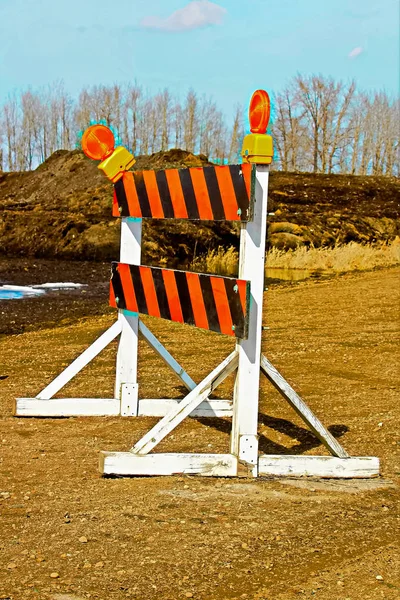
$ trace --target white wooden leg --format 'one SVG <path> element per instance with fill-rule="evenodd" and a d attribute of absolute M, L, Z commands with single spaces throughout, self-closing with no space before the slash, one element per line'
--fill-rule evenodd
<path fill-rule="evenodd" d="M 137 384 L 138 337 L 139 319 L 137 314 L 119 310 L 119 318 L 122 328 L 121 336 L 117 353 L 115 389 L 115 398 L 121 398 L 121 388 L 122 384 Z M 121 233 L 120 262 L 135 265 L 140 265 L 141 255 L 142 219 L 125 217 L 121 220 Z"/>
<path fill-rule="evenodd" d="M 140 319 L 139 322 L 139 331 L 150 346 L 162 359 L 167 364 L 189 391 L 193 390 L 196 386 L 196 384 L 181 366 L 161 343 L 144 324 Z"/>
<path fill-rule="evenodd" d="M 121 331 L 121 324 L 118 320 L 108 329 L 88 348 L 63 371 L 47 386 L 35 397 L 37 398 L 45 400 L 50 399 L 75 376 L 90 362 L 113 340 L 118 336 Z"/>
<path fill-rule="evenodd" d="M 344 449 L 323 425 L 311 410 L 290 385 L 264 355 L 261 356 L 261 370 L 267 378 L 308 426 L 311 430 L 333 455 L 340 458 L 349 458 L 348 454 Z"/>
<path fill-rule="evenodd" d="M 212 391 L 237 367 L 238 359 L 237 351 L 235 350 L 219 365 L 174 408 L 162 419 L 144 436 L 140 439 L 132 449 L 132 452 L 136 454 L 147 454 L 194 410 L 201 402 L 205 400 Z"/>
<path fill-rule="evenodd" d="M 258 438 L 257 434 L 261 343 L 263 298 L 267 202 L 269 169 L 268 165 L 256 165 L 256 176 L 254 212 L 253 221 L 242 225 L 240 247 L 239 278 L 251 281 L 251 291 L 248 338 L 238 342 L 237 347 L 239 358 L 238 370 L 234 392 L 234 399 L 231 444 L 231 452 L 248 465 L 253 475 L 257 477 L 258 453 Z"/>
<path fill-rule="evenodd" d="M 114 396 L 121 399 L 122 385 L 128 383 L 137 384 L 137 367 L 138 345 L 138 316 L 123 311 L 119 311 L 118 319 L 121 324 L 121 335 L 117 351 L 116 366 L 116 374 Z"/>

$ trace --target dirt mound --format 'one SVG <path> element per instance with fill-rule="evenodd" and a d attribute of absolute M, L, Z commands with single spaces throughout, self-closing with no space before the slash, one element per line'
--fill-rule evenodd
<path fill-rule="evenodd" d="M 171 149 L 170 151 L 158 152 L 148 156 L 139 156 L 135 165 L 135 169 L 139 170 L 152 169 L 181 168 L 184 167 L 201 167 L 212 164 L 205 155 L 201 154 L 197 156 L 189 152 L 179 149 Z"/>
<path fill-rule="evenodd" d="M 86 158 L 80 150 L 70 151 L 59 150 L 33 172 L 0 173 L 0 253 L 9 256 L 33 256 L 88 260 L 109 260 L 119 256 L 119 220 L 111 217 L 112 185 L 97 168 L 97 163 Z M 351 176 L 300 174 L 273 172 L 271 175 L 268 244 L 283 248 L 313 244 L 317 246 L 352 241 L 366 242 L 387 241 L 400 234 L 397 218 L 400 184 L 396 179 Z M 238 246 L 238 225 L 230 223 L 221 223 L 145 220 L 144 227 L 143 261 L 155 261 L 171 266 L 187 264 L 194 256 L 220 246 Z M 196 156 L 178 148 L 148 156 L 138 156 L 134 170 L 203 166 L 210 164 L 204 155 Z"/>
<path fill-rule="evenodd" d="M 400 232 L 399 220 L 400 182 L 394 178 L 364 176 L 309 174 L 273 172 L 271 176 L 269 211 L 273 213 L 269 218 L 269 235 L 271 244 L 280 247 L 290 247 L 313 244 L 317 246 L 354 241 L 362 243 L 393 240 Z"/>

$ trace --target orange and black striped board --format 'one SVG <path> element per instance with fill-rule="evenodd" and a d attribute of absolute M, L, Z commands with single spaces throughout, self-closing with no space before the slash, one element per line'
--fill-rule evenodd
<path fill-rule="evenodd" d="M 251 220 L 254 191 L 255 171 L 253 164 L 241 164 L 243 165 L 211 166 L 200 168 L 173 169 L 154 171 L 127 171 L 119 181 L 114 184 L 113 216 L 144 218 L 209 220 L 221 221 L 225 220 L 238 221 L 247 221 Z"/>
<path fill-rule="evenodd" d="M 144 266 L 137 266 L 113 262 L 110 290 L 110 305 L 117 308 L 171 320 L 243 339 L 247 339 L 250 295 L 250 282 L 238 279 Z"/>

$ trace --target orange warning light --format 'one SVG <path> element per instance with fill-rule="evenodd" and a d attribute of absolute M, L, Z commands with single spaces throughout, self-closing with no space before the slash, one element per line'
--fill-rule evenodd
<path fill-rule="evenodd" d="M 82 137 L 81 143 L 83 152 L 90 158 L 96 160 L 104 160 L 113 153 L 115 145 L 115 139 L 113 133 L 107 126 L 99 124 L 95 124 L 86 129 Z"/>
<path fill-rule="evenodd" d="M 267 129 L 270 117 L 270 101 L 268 93 L 264 90 L 256 90 L 253 95 L 250 102 L 249 112 L 250 128 L 250 132 L 257 134 L 265 134 Z"/>

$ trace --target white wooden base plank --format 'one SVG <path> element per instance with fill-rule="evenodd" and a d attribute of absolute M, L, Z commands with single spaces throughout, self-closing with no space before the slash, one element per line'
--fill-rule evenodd
<path fill-rule="evenodd" d="M 194 417 L 228 417 L 232 416 L 232 401 L 221 399 L 213 399 L 202 402 L 189 416 Z M 141 399 L 139 401 L 138 416 L 149 416 L 162 417 L 166 415 L 171 409 L 179 404 L 180 400 L 174 399 Z"/>
<path fill-rule="evenodd" d="M 302 477 L 343 478 L 369 478 L 379 476 L 379 459 L 376 457 L 360 457 L 340 458 L 329 456 L 269 455 L 261 455 L 259 458 L 259 476 Z"/>
<path fill-rule="evenodd" d="M 167 453 L 139 455 L 128 452 L 104 452 L 100 452 L 99 466 L 100 474 L 112 476 L 149 476 L 183 474 L 198 474 L 204 476 L 219 476 L 226 477 L 237 475 L 237 457 L 230 454 L 191 454 Z"/>
<path fill-rule="evenodd" d="M 83 398 L 54 398 L 49 400 L 45 400 L 37 398 L 17 398 L 15 402 L 14 415 L 20 417 L 57 417 L 80 416 L 118 416 L 120 413 L 120 408 L 121 404 L 119 399 Z"/>
<path fill-rule="evenodd" d="M 122 400 L 114 398 L 110 399 L 88 398 L 58 398 L 47 400 L 35 398 L 16 398 L 13 414 L 18 417 L 57 417 L 80 416 L 121 416 L 125 417 L 140 416 L 164 417 L 170 410 L 179 404 L 180 399 L 144 399 L 138 400 L 136 409 L 135 405 L 136 397 L 131 404 L 124 394 Z M 194 417 L 232 417 L 232 401 L 225 399 L 213 399 L 202 402 L 189 416 Z M 131 386 L 136 384 L 125 384 Z"/>

